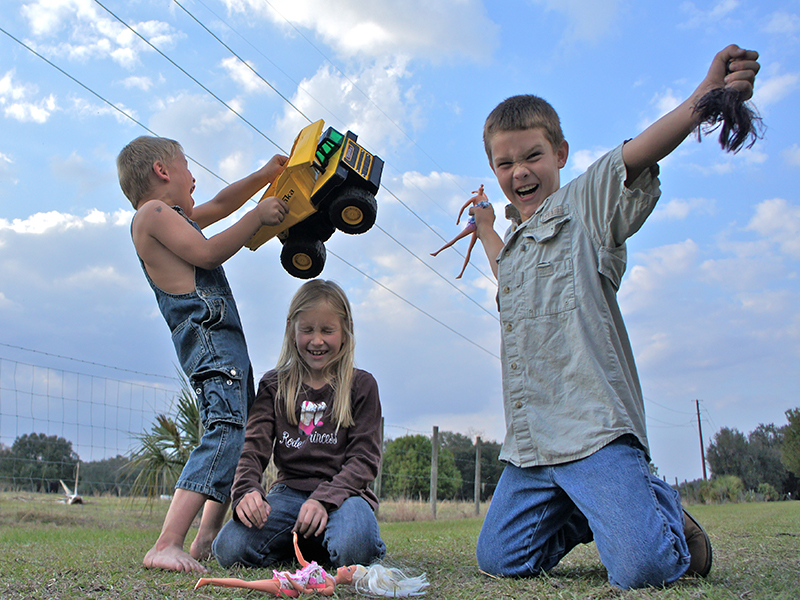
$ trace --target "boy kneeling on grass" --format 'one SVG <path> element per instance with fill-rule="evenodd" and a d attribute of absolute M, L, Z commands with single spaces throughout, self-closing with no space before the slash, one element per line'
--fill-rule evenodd
<path fill-rule="evenodd" d="M 660 197 L 657 162 L 674 150 L 704 119 L 715 120 L 697 112 L 698 100 L 725 87 L 739 104 L 752 96 L 755 76 L 760 67 L 757 53 L 731 45 L 717 54 L 704 80 L 687 100 L 636 137 L 602 157 L 581 176 L 561 188 L 558 172 L 566 165 L 569 149 L 554 109 L 537 96 L 515 96 L 504 101 L 488 116 L 484 129 L 485 150 L 502 191 L 521 215 L 502 240 L 495 232 L 492 206 L 469 209 L 499 285 L 504 403 L 507 431 L 500 457 L 506 463 L 477 542 L 478 567 L 489 574 L 514 577 L 535 575 L 552 569 L 575 545 L 595 542 L 611 584 L 620 588 L 663 586 L 686 574 L 707 575 L 713 562 L 710 541 L 700 525 L 682 509 L 678 492 L 650 473 L 643 398 L 631 348 L 616 296 L 626 264 L 626 240 L 641 227 Z"/>

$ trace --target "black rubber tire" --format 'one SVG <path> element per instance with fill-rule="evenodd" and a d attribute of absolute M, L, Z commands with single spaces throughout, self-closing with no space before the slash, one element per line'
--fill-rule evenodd
<path fill-rule="evenodd" d="M 284 242 L 281 254 L 281 264 L 288 273 L 294 277 L 302 279 L 310 279 L 318 276 L 323 270 L 326 258 L 326 250 L 322 241 L 305 237 L 297 238 L 291 237 Z"/>
<path fill-rule="evenodd" d="M 328 212 L 331 221 L 336 228 L 348 234 L 360 234 L 366 232 L 374 225 L 377 215 L 377 203 L 373 194 L 361 188 L 351 187 L 345 189 L 329 203 Z"/>

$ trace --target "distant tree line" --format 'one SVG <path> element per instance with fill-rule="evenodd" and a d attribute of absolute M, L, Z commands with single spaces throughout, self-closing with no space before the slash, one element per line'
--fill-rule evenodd
<path fill-rule="evenodd" d="M 800 497 L 800 408 L 786 410 L 788 425 L 761 424 L 747 435 L 727 426 L 717 432 L 705 451 L 712 474 L 711 482 L 686 482 L 680 486 L 682 495 L 690 501 L 769 500 Z M 111 494 L 121 496 L 133 495 L 154 498 L 163 493 L 170 493 L 186 459 L 202 433 L 194 395 L 185 390 L 179 397 L 176 418 L 159 415 L 150 431 L 139 436 L 139 446 L 128 456 L 118 456 L 94 462 L 81 462 L 79 492 L 83 495 Z M 73 486 L 79 459 L 70 442 L 62 437 L 33 433 L 19 436 L 11 447 L 0 446 L 0 489 L 22 491 L 57 493 L 61 491 L 59 480 Z M 384 442 L 380 491 L 383 498 L 430 499 L 432 442 L 430 437 L 418 434 L 400 437 Z M 474 500 L 477 450 L 476 441 L 462 434 L 444 431 L 439 434 L 437 500 Z M 504 466 L 498 458 L 502 446 L 493 440 L 480 443 L 480 498 L 483 502 L 492 496 Z"/>
<path fill-rule="evenodd" d="M 800 407 L 786 411 L 788 423 L 781 427 L 770 424 L 761 424 L 747 435 L 734 428 L 724 427 L 718 431 L 706 449 L 706 458 L 712 474 L 710 482 L 697 481 L 685 484 L 682 494 L 697 501 L 714 502 L 749 500 L 776 500 L 786 498 L 800 499 Z"/>
<path fill-rule="evenodd" d="M 432 441 L 428 436 L 418 434 L 399 437 L 385 442 L 382 465 L 381 497 L 430 500 Z M 437 500 L 474 500 L 477 447 L 472 439 L 463 434 L 443 431 L 439 433 Z M 480 500 L 487 500 L 493 494 L 503 467 L 498 459 L 501 445 L 496 442 L 481 441 Z"/>
<path fill-rule="evenodd" d="M 60 480 L 73 490 L 78 470 L 79 456 L 73 451 L 72 442 L 58 436 L 48 436 L 42 433 L 32 433 L 19 436 L 10 448 L 0 445 L 0 489 L 11 491 L 49 493 L 63 493 Z M 82 495 L 94 495 L 111 494 L 120 496 L 127 495 L 136 476 L 135 470 L 126 469 L 130 463 L 128 458 L 121 456 L 91 462 L 81 462 L 78 491 Z"/>
<path fill-rule="evenodd" d="M 196 421 L 182 418 L 172 419 L 160 414 L 150 432 L 140 436 L 140 445 L 130 455 L 89 462 L 81 462 L 78 491 L 82 495 L 145 496 L 152 499 L 163 493 L 170 493 L 191 449 L 198 439 Z M 20 436 L 10 448 L 0 447 L 0 490 L 48 493 L 63 493 L 60 480 L 73 489 L 79 458 L 69 441 L 61 437 L 33 433 Z M 423 435 L 409 435 L 385 442 L 382 469 L 382 497 L 429 500 L 432 446 L 430 438 Z M 440 439 L 437 500 L 474 500 L 476 442 L 461 433 L 441 432 Z M 503 466 L 498 459 L 500 444 L 493 442 L 481 442 L 481 500 L 487 500 L 493 494 Z M 192 408 L 183 405 L 179 411 L 181 417 Z"/>

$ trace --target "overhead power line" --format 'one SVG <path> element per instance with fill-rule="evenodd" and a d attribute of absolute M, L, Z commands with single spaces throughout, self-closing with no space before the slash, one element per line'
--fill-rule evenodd
<path fill-rule="evenodd" d="M 280 150 L 285 152 L 280 146 L 237 111 L 220 98 L 193 76 L 137 32 L 129 25 L 100 2 L 95 0 L 99 6 L 175 67 L 239 118 Z M 52 62 L 29 46 L 5 30 L 0 28 L 3 33 L 57 70 L 85 90 L 154 136 L 158 134 L 126 112 Z M 452 328 L 384 285 L 378 282 L 345 260 L 337 257 L 352 268 L 449 330 L 498 359 L 498 356 Z M 442 275 L 394 237 L 379 227 L 381 231 L 427 267 L 434 273 L 486 313 L 496 319 L 497 317 Z M 426 222 L 392 192 L 382 185 L 383 188 L 411 213 L 441 238 Z M 210 174 L 224 183 L 229 183 L 196 160 L 192 160 Z M 278 94 L 291 106 L 307 119 L 309 119 L 281 94 Z M 246 65 L 247 64 L 238 54 L 232 52 L 228 46 L 222 44 Z M 195 16 L 189 15 L 207 31 L 211 33 Z M 250 65 L 246 66 L 255 72 Z M 213 36 L 220 42 L 219 37 Z M 257 75 L 264 81 L 263 77 Z"/>
<path fill-rule="evenodd" d="M 169 62 L 205 91 L 258 133 L 283 153 L 288 153 L 282 147 L 254 125 L 247 119 L 203 84 L 145 38 L 108 8 L 102 4 L 99 0 L 95 0 L 96 3 L 135 35 L 141 40 Z"/>

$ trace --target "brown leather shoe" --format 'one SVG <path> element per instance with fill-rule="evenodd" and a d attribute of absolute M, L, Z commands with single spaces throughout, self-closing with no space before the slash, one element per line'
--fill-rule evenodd
<path fill-rule="evenodd" d="M 706 577 L 710 571 L 712 564 L 712 548 L 709 537 L 699 523 L 684 508 L 683 512 L 685 525 L 684 532 L 687 544 L 690 554 L 690 564 L 688 569 L 685 574 Z"/>

